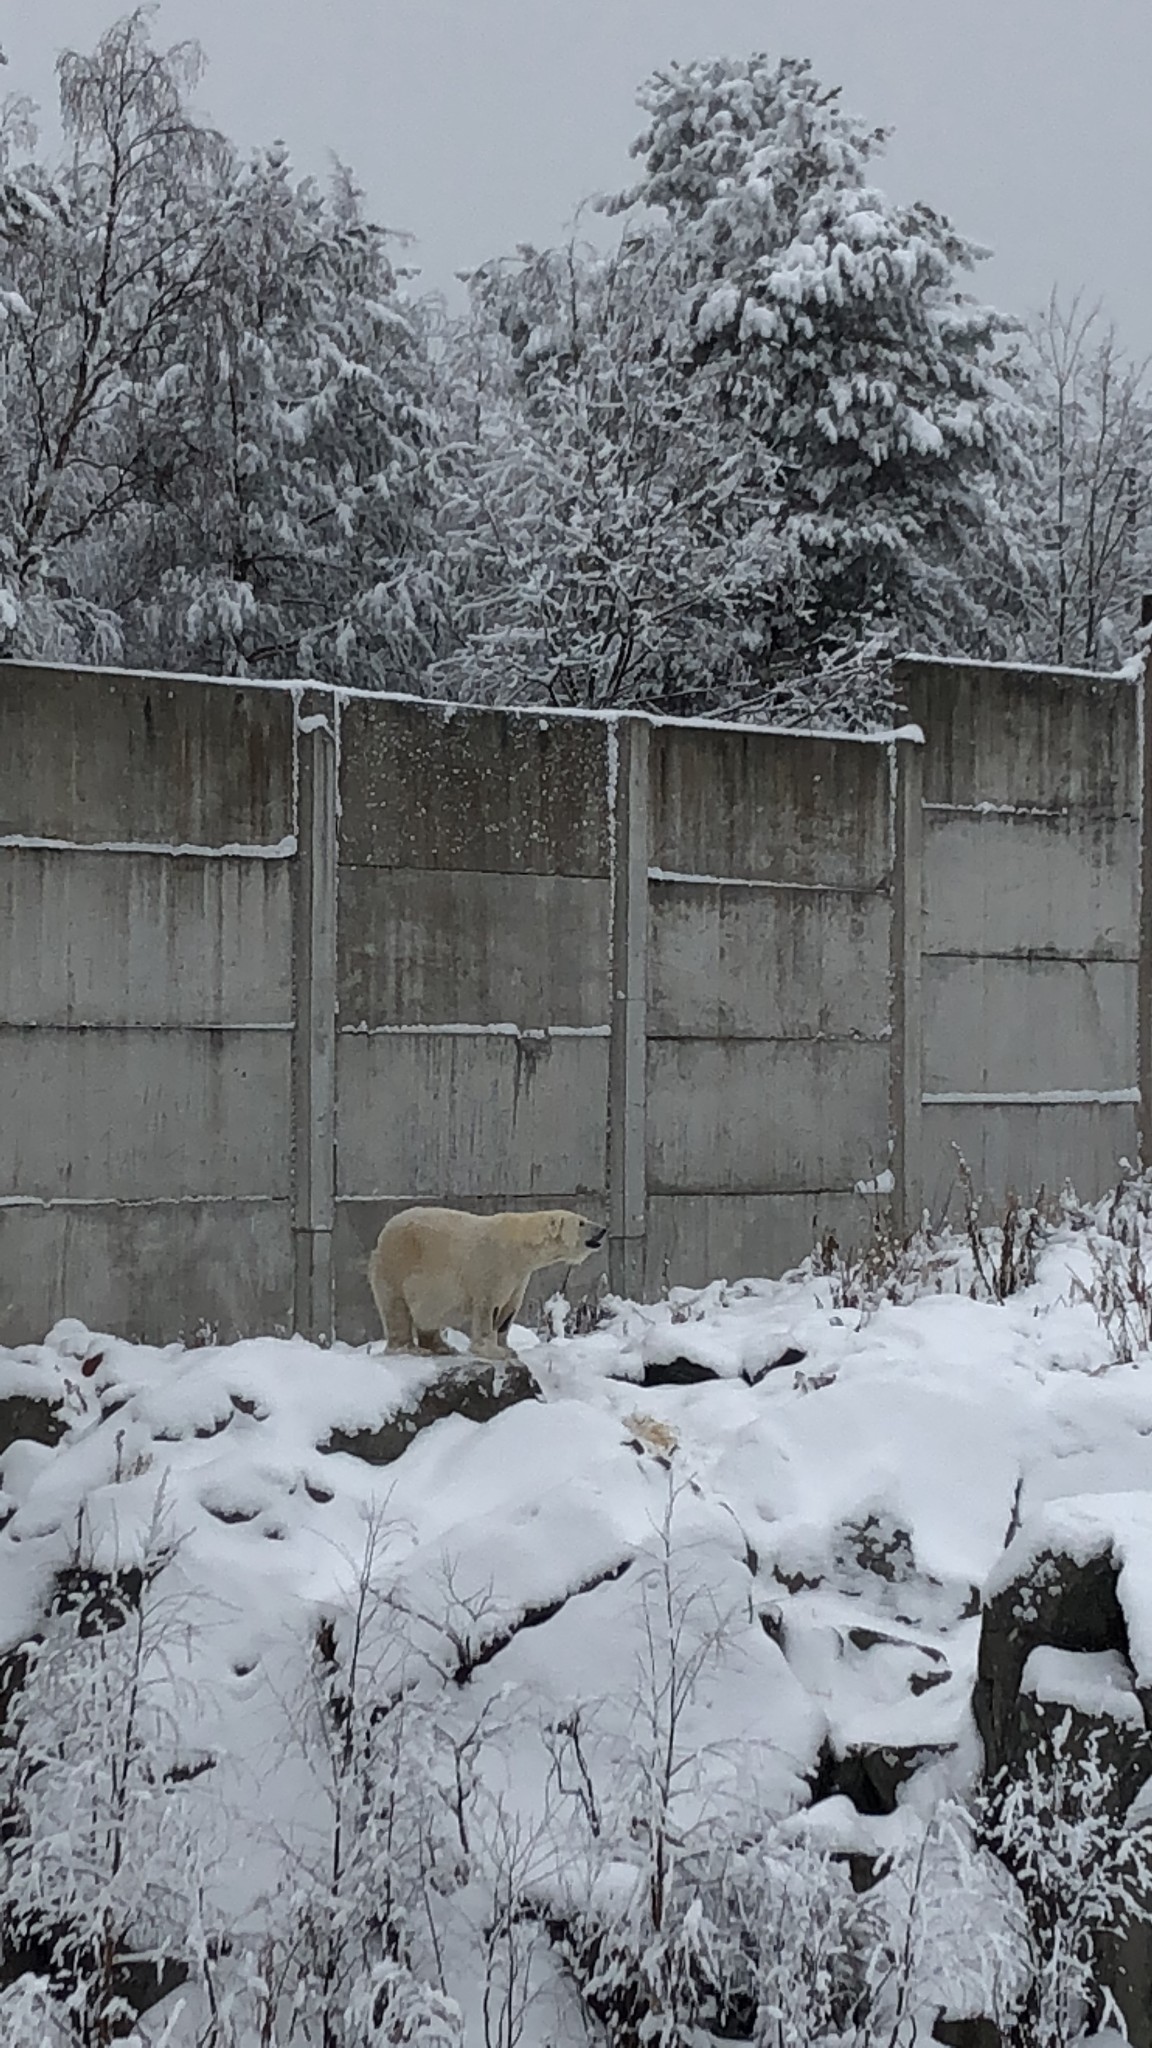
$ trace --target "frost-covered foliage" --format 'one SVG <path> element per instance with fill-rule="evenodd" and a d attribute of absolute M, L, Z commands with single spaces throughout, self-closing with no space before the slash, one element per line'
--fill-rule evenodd
<path fill-rule="evenodd" d="M 981 252 L 927 207 L 897 208 L 870 181 L 885 136 L 851 118 L 805 63 L 755 58 L 670 68 L 641 90 L 648 125 L 634 146 L 643 172 L 607 209 L 624 215 L 620 247 L 607 259 L 579 249 L 526 255 L 518 269 L 480 272 L 463 357 L 474 421 L 457 502 L 460 647 L 440 675 L 461 687 L 529 694 L 585 703 L 654 699 L 679 710 L 738 705 L 781 716 L 867 717 L 887 650 L 902 644 L 1002 652 L 1015 637 L 991 615 L 994 576 L 1004 596 L 1021 574 L 1006 500 L 1021 475 L 1021 413 L 1002 342 L 1011 325 L 960 289 Z"/>
<path fill-rule="evenodd" d="M 1078 298 L 1064 306 L 1054 294 L 1042 319 L 1034 323 L 1022 365 L 1033 420 L 1032 441 L 1038 491 L 1034 527 L 1039 563 L 1031 586 L 1030 649 L 1036 658 L 1089 667 L 1121 665 L 1130 656 L 1142 599 L 1152 585 L 1152 384 L 1147 363 L 1133 362 L 1098 308 L 1085 308 Z"/>
<path fill-rule="evenodd" d="M 1050 1754 L 1028 1753 L 1017 1772 L 1002 1775 L 982 1796 L 976 1820 L 980 1837 L 1013 1879 L 1027 1931 L 1028 1970 L 1010 2038 L 1017 2048 L 1072 2048 L 1096 2004 L 1100 1936 L 1121 1942 L 1134 1926 L 1152 1917 L 1152 1828 L 1146 1819 L 1133 1825 L 1117 1806 L 1115 1778 L 1104 1759 L 1099 1728 L 1077 1739 L 1068 1714 L 1052 1736 Z"/>
<path fill-rule="evenodd" d="M 0 464 L 4 650 L 53 658 L 124 659 L 136 664 L 396 682 L 426 660 L 438 613 L 428 517 L 433 426 L 426 345 L 418 314 L 403 301 L 382 231 L 370 225 L 348 174 L 338 172 L 329 193 L 292 178 L 283 150 L 264 151 L 248 165 L 190 109 L 203 61 L 196 45 L 155 49 L 143 11 L 109 29 L 90 57 L 68 52 L 59 62 L 61 113 L 69 152 L 54 174 L 34 166 L 6 185 L 8 318 L 0 329 L 0 394 L 8 423 Z M 9 131 L 10 147 L 32 144 L 26 115 Z"/>
<path fill-rule="evenodd" d="M 59 64 L 63 157 L 39 160 L 32 107 L 15 96 L 0 116 L 0 654 L 323 680 L 492 701 L 627 705 L 856 729 L 890 721 L 889 657 L 900 649 L 1114 663 L 1128 651 L 1150 552 L 1146 511 L 1152 442 L 1146 381 L 1090 316 L 1053 311 L 1032 339 L 965 289 L 981 251 L 929 207 L 895 205 L 874 182 L 886 135 L 850 115 L 804 61 L 754 57 L 675 65 L 644 84 L 635 182 L 599 207 L 619 223 L 615 247 L 533 250 L 477 268 L 462 318 L 417 295 L 345 168 L 325 186 L 297 177 L 278 143 L 244 157 L 194 111 L 203 58 L 194 44 L 157 48 L 144 7 Z"/>
<path fill-rule="evenodd" d="M 212 1822 L 190 1790 L 207 1761 L 189 1754 L 181 1738 L 180 1616 L 163 1581 L 172 1553 L 165 1539 L 162 1488 L 141 1565 L 110 1573 L 77 1562 L 61 1576 L 51 1613 L 37 1638 L 23 1647 L 6 1673 L 8 1700 L 0 1758 L 0 1979 L 8 1985 L 5 2039 L 76 2043 L 78 2048 L 99 2048 L 123 2031 L 135 2012 L 189 1972 L 204 1935 L 199 1920 L 203 1870 L 214 1848 Z"/>

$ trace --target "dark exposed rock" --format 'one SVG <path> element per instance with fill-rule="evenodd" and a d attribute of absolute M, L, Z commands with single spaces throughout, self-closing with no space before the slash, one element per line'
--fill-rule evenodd
<path fill-rule="evenodd" d="M 761 1383 L 771 1372 L 801 1364 L 807 1356 L 806 1351 L 790 1345 L 780 1355 L 753 1372 L 744 1372 L 743 1377 L 748 1385 L 755 1386 Z"/>
<path fill-rule="evenodd" d="M 820 1755 L 812 1785 L 812 1802 L 838 1795 L 848 1798 L 859 1813 L 876 1817 L 896 1811 L 898 1790 L 925 1764 L 950 1753 L 950 1745 L 886 1746 L 850 1748 L 841 1755 L 826 1743 Z"/>
<path fill-rule="evenodd" d="M 1021 1690 L 1027 1658 L 1041 1646 L 1074 1653 L 1113 1652 L 1131 1665 L 1127 1623 L 1118 1594 L 1119 1564 L 1106 1543 L 1094 1557 L 1071 1557 L 1054 1548 L 1026 1558 L 1018 1575 L 985 1602 L 973 1705 L 989 1777 L 1018 1772 L 1026 1758 L 1051 1753 L 1059 1729 L 1064 1757 L 1073 1760 L 1092 1751 L 1111 1779 L 1110 1805 L 1114 1819 L 1122 1819 L 1136 1795 L 1152 1775 L 1152 1738 L 1147 1731 L 1151 1701 L 1134 1686 L 1146 1726 L 1102 1712 L 1098 1716 L 1057 1700 L 1042 1699 Z M 1137 1921 L 1127 1932 L 1097 1935 L 1098 1982 L 1112 1994 L 1124 2018 L 1133 2048 L 1152 2048 L 1152 1924 Z M 952 2041 L 959 2037 L 939 2033 L 936 2038 Z M 989 2048 L 997 2048 L 996 2038 L 988 2035 Z M 986 2048 L 983 2038 L 971 2048 Z"/>
<path fill-rule="evenodd" d="M 322 1453 L 346 1453 L 374 1465 L 386 1465 L 398 1459 L 420 1431 L 451 1414 L 482 1423 L 520 1402 L 541 1399 L 533 1374 L 518 1360 L 497 1364 L 465 1355 L 446 1361 L 410 1407 L 397 1412 L 376 1427 L 353 1431 L 333 1430 L 326 1441 L 317 1446 Z"/>
<path fill-rule="evenodd" d="M 108 1571 L 77 1565 L 63 1566 L 56 1574 L 49 1609 L 54 1614 L 77 1612 L 77 1634 L 86 1637 L 111 1632 L 124 1626 L 130 1614 L 139 1607 L 144 1580 L 142 1570 L 134 1565 Z"/>
<path fill-rule="evenodd" d="M 1117 1592 L 1118 1571 L 1109 1550 L 1082 1562 L 1046 1551 L 1027 1566 L 1021 1576 L 994 1594 L 984 1607 L 973 1708 L 989 1775 L 1017 1761 L 1035 1732 L 1033 1702 L 1022 1708 L 1021 1682 L 1029 1654 L 1041 1645 L 1074 1652 L 1116 1651 L 1128 1656 L 1127 1627 Z"/>
<path fill-rule="evenodd" d="M 998 2025 L 988 2018 L 980 2017 L 949 2019 L 941 2017 L 935 2022 L 932 2038 L 944 2044 L 946 2048 L 1003 2048 L 1003 2036 Z"/>
<path fill-rule="evenodd" d="M 666 1362 L 645 1364 L 642 1383 L 645 1388 L 692 1385 L 716 1380 L 721 1377 L 713 1368 L 683 1356 Z"/>
<path fill-rule="evenodd" d="M 61 1404 L 42 1395 L 13 1394 L 0 1398 L 0 1457 L 14 1442 L 25 1440 L 51 1447 L 60 1441 L 65 1432 L 67 1425 Z"/>

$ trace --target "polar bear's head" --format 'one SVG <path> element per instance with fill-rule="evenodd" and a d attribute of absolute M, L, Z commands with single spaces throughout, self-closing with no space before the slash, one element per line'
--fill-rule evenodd
<path fill-rule="evenodd" d="M 546 1244 L 553 1250 L 557 1261 L 563 1260 L 572 1263 L 581 1261 L 603 1245 L 607 1232 L 605 1227 L 576 1212 L 558 1210 L 546 1212 L 543 1219 Z"/>

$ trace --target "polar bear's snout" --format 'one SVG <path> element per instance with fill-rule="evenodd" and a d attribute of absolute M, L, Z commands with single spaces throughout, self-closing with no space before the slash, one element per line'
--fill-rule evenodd
<path fill-rule="evenodd" d="M 604 1242 L 607 1235 L 606 1226 L 590 1226 L 586 1234 L 585 1244 L 588 1251 L 600 1248 Z"/>

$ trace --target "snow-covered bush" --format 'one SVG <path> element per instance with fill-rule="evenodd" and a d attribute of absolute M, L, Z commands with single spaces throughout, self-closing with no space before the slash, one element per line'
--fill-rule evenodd
<path fill-rule="evenodd" d="M 1028 1943 L 1029 1979 L 1011 2034 L 1017 2048 L 1071 2048 L 1100 2004 L 1098 1937 L 1121 1938 L 1137 1922 L 1152 1922 L 1152 1826 L 1146 1820 L 1132 1825 L 1118 1807 L 1116 1778 L 1102 1752 L 1104 1733 L 1096 1728 L 1077 1738 L 1070 1713 L 1055 1730 L 1049 1750 L 1030 1750 L 1014 1772 L 1000 1774 L 982 1798 L 977 1811 L 978 1836 L 1011 1874 L 1022 1906 Z"/>
<path fill-rule="evenodd" d="M 171 1558 L 160 1498 L 140 1563 L 103 1572 L 78 1564 L 59 1577 L 52 1609 L 39 1635 L 20 1651 L 22 1667 L 8 1703 L 0 1762 L 0 1972 L 23 1979 L 9 1993 L 14 2025 L 34 2027 L 43 2004 L 45 2033 L 83 2048 L 104 2048 L 144 2005 L 192 1970 L 202 1940 L 202 1875 L 213 1851 L 213 1814 L 199 1782 L 213 1760 L 188 1752 L 181 1734 L 181 1617 L 164 1580 Z"/>

